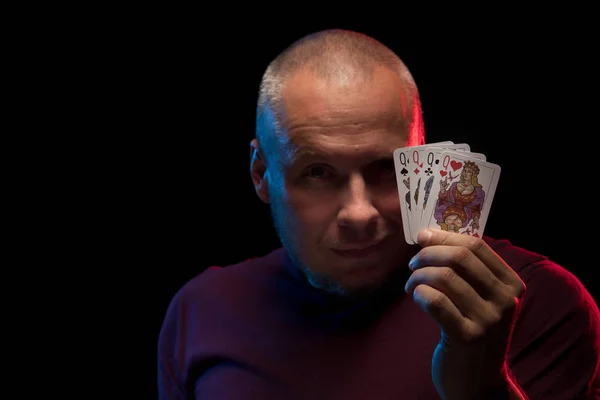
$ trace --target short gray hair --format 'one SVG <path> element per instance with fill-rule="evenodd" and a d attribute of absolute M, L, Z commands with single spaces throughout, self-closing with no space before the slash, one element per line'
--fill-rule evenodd
<path fill-rule="evenodd" d="M 281 133 L 281 105 L 283 88 L 287 78 L 302 68 L 308 68 L 317 76 L 325 79 L 338 77 L 345 67 L 359 71 L 366 77 L 371 76 L 376 67 L 383 66 L 395 72 L 404 84 L 402 89 L 406 91 L 409 129 L 408 143 L 413 144 L 421 144 L 424 140 L 421 106 L 417 87 L 411 74 L 402 60 L 389 48 L 377 40 L 362 33 L 340 29 L 328 29 L 305 36 L 288 47 L 269 64 L 264 73 L 260 85 L 257 106 L 255 134 L 267 158 L 271 152 L 274 138 Z"/>

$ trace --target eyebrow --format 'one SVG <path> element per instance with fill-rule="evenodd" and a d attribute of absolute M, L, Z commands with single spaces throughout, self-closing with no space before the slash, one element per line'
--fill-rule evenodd
<path fill-rule="evenodd" d="M 335 154 L 326 150 L 316 149 L 312 147 L 306 146 L 300 146 L 288 152 L 288 158 L 293 161 L 297 161 L 306 158 L 327 158 Z M 385 150 L 379 150 L 375 152 L 369 152 L 368 157 L 378 160 L 381 159 L 391 159 L 393 156 L 393 152 L 396 148 L 396 147 Z"/>

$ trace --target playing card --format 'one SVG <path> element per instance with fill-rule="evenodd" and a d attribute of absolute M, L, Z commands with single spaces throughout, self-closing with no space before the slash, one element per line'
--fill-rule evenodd
<path fill-rule="evenodd" d="M 428 228 L 434 228 L 466 234 L 482 238 L 501 171 L 500 166 L 473 156 L 469 153 L 444 150 L 441 154 L 439 166 L 435 173 L 428 200 L 424 209 L 419 229 Z"/>
<path fill-rule="evenodd" d="M 433 181 L 435 172 L 439 167 L 441 153 L 445 150 L 453 150 L 469 152 L 469 156 L 476 158 L 485 160 L 486 156 L 481 153 L 471 153 L 469 144 L 456 144 L 445 147 L 439 146 L 427 147 L 421 152 L 422 167 L 417 175 L 420 183 L 417 184 L 416 193 L 410 198 L 415 201 L 411 206 L 411 237 L 414 243 L 416 241 L 421 222 L 423 210 L 427 202 Z M 412 180 L 412 175 L 409 174 Z"/>
<path fill-rule="evenodd" d="M 399 197 L 405 240 L 410 244 L 414 244 L 411 233 L 410 221 L 411 217 L 410 210 L 411 204 L 410 200 L 411 192 L 409 176 L 409 171 L 413 164 L 410 158 L 411 152 L 415 149 L 441 145 L 452 144 L 453 142 L 449 141 L 445 141 L 422 145 L 406 147 L 396 149 L 393 154 Z"/>
<path fill-rule="evenodd" d="M 434 149 L 445 149 L 457 151 L 470 151 L 470 147 L 467 143 L 454 144 L 456 143 L 436 144 L 435 143 L 427 146 L 412 147 L 410 153 L 411 168 L 409 168 L 409 181 L 413 183 L 410 198 L 410 216 L 411 238 L 413 242 L 416 242 L 416 235 L 418 231 L 414 227 L 418 227 L 422 214 L 422 206 L 423 196 L 419 197 L 423 189 L 426 177 L 426 173 L 431 171 L 431 167 L 426 164 L 433 159 L 431 151 Z M 427 149 L 431 150 L 427 154 Z"/>

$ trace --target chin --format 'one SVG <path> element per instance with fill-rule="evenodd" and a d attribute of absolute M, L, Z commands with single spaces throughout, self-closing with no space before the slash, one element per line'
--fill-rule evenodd
<path fill-rule="evenodd" d="M 312 286 L 326 292 L 344 297 L 361 297 L 376 292 L 388 283 L 392 277 L 396 275 L 397 267 L 385 266 L 381 263 L 373 265 L 366 264 L 358 265 L 354 265 L 349 268 L 348 265 L 344 265 L 337 269 L 333 273 L 323 272 L 319 272 L 305 268 L 303 272 Z"/>
<path fill-rule="evenodd" d="M 407 246 L 398 245 L 398 241 L 403 237 L 391 236 L 375 250 L 364 253 L 346 252 L 341 252 L 319 246 L 311 248 L 288 247 L 288 251 L 294 263 L 300 270 L 312 286 L 325 292 L 344 297 L 363 297 L 378 291 L 400 277 L 403 278 L 403 272 L 409 271 L 406 267 L 410 255 Z M 400 286 L 403 292 L 404 281 Z"/>

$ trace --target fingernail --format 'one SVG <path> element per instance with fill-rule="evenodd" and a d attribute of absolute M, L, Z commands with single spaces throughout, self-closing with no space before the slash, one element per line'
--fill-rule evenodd
<path fill-rule="evenodd" d="M 414 270 L 417 264 L 417 256 L 413 256 L 409 262 L 408 265 L 409 269 Z"/>

